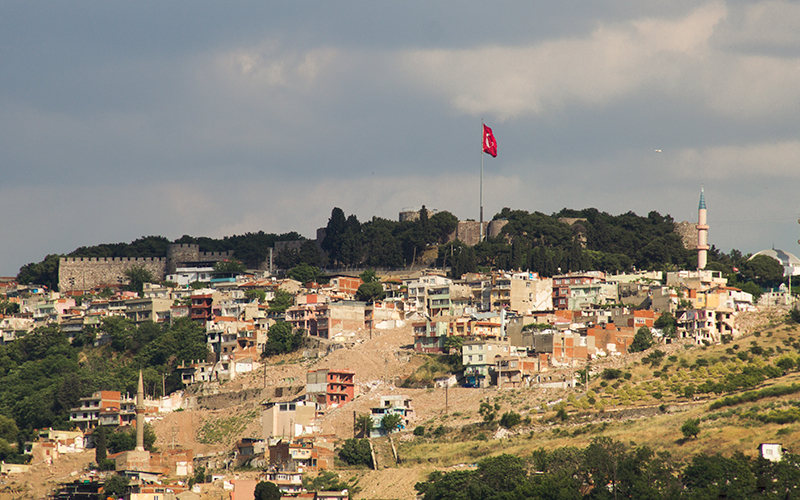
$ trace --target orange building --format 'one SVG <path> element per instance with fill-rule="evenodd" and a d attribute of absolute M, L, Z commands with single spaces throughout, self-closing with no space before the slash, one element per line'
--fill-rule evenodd
<path fill-rule="evenodd" d="M 327 374 L 327 407 L 332 408 L 346 403 L 353 400 L 355 396 L 354 376 L 356 372 L 349 370 L 329 370 Z"/>

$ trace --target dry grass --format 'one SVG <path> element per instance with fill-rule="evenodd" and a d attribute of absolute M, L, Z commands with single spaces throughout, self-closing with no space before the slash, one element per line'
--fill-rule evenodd
<path fill-rule="evenodd" d="M 411 438 L 401 445 L 400 453 L 407 465 L 450 466 L 462 463 L 472 463 L 488 455 L 508 453 L 524 457 L 540 447 L 550 450 L 564 446 L 585 447 L 595 436 L 606 436 L 627 444 L 648 446 L 655 451 L 665 451 L 681 462 L 699 453 L 730 455 L 738 450 L 753 457 L 759 443 L 766 442 L 780 442 L 789 450 L 800 450 L 800 422 L 791 424 L 765 424 L 752 419 L 747 419 L 725 409 L 710 411 L 709 404 L 716 396 L 696 402 L 662 389 L 662 399 L 651 397 L 658 382 L 664 388 L 668 383 L 652 374 L 669 364 L 668 376 L 697 385 L 710 378 L 722 377 L 744 363 L 736 358 L 735 353 L 749 350 L 753 342 L 766 351 L 773 350 L 772 356 L 752 356 L 757 364 L 768 364 L 785 355 L 798 356 L 791 344 L 800 340 L 799 325 L 774 324 L 769 328 L 761 329 L 759 334 L 738 338 L 729 344 L 705 347 L 671 348 L 658 367 L 636 362 L 622 369 L 631 373 L 630 380 L 620 380 L 620 387 L 628 387 L 627 392 L 633 394 L 631 404 L 619 405 L 619 397 L 605 399 L 607 411 L 579 410 L 582 391 L 575 392 L 569 403 L 570 417 L 565 423 L 555 419 L 555 412 L 540 413 L 538 409 L 542 400 L 548 399 L 534 389 L 503 391 L 488 399 L 501 405 L 498 415 L 510 409 L 532 418 L 532 424 L 518 429 L 509 437 L 495 440 L 493 429 L 476 427 L 478 409 L 462 408 L 454 415 L 443 415 L 423 423 L 429 431 L 441 424 L 450 428 L 441 438 Z M 696 439 L 684 439 L 679 427 L 689 418 L 701 418 L 701 431 Z M 739 412 L 777 402 L 800 401 L 800 394 L 739 404 Z M 610 417 L 619 411 L 638 407 L 644 413 L 648 406 L 654 415 L 619 419 Z M 777 384 L 800 383 L 800 373 L 794 372 L 785 376 L 765 381 L 759 388 Z M 600 390 L 599 382 L 593 380 L 590 387 L 598 390 L 597 399 L 602 400 L 605 390 Z M 702 357 L 710 363 L 707 367 L 689 369 Z M 656 410 L 660 404 L 670 408 L 666 413 Z M 732 356 L 728 350 L 735 345 L 739 345 Z M 677 356 L 677 361 L 668 361 L 669 356 Z M 463 420 L 465 414 L 472 418 Z"/>

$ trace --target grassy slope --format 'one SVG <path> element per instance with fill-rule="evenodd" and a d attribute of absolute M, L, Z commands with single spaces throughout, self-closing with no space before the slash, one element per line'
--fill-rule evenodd
<path fill-rule="evenodd" d="M 414 438 L 401 445 L 400 453 L 408 466 L 433 465 L 446 466 L 475 461 L 487 455 L 506 453 L 527 456 L 537 448 L 553 449 L 565 446 L 585 447 L 594 436 L 607 436 L 627 444 L 646 445 L 657 451 L 667 451 L 680 461 L 699 453 L 721 453 L 728 455 L 738 450 L 752 456 L 760 442 L 779 442 L 792 451 L 800 450 L 800 423 L 778 424 L 764 424 L 752 418 L 743 418 L 739 415 L 748 411 L 766 412 L 771 407 L 791 408 L 791 402 L 800 402 L 800 393 L 776 398 L 770 398 L 711 411 L 708 404 L 721 395 L 700 395 L 700 402 L 675 394 L 668 387 L 674 383 L 683 386 L 689 383 L 697 385 L 708 379 L 719 379 L 737 371 L 749 363 L 768 364 L 783 356 L 797 356 L 798 350 L 790 344 L 800 341 L 800 327 L 796 325 L 773 325 L 757 335 L 742 337 L 727 345 L 679 348 L 666 356 L 658 368 L 637 361 L 624 370 L 631 372 L 631 379 L 621 383 L 619 387 L 627 387 L 628 404 L 621 404 L 619 391 L 612 397 L 594 378 L 590 386 L 607 411 L 581 409 L 580 390 L 574 404 L 568 406 L 570 417 L 566 422 L 555 419 L 555 411 L 541 413 L 532 408 L 527 394 L 536 391 L 531 389 L 502 391 L 491 401 L 501 404 L 500 413 L 512 410 L 531 416 L 531 424 L 520 426 L 514 435 L 506 439 L 492 439 L 493 431 L 468 425 L 462 427 L 459 420 L 464 410 L 424 422 L 428 430 L 444 424 L 448 431 L 441 437 Z M 696 439 L 684 439 L 679 427 L 689 418 L 701 418 L 701 432 Z M 780 384 L 800 383 L 800 375 L 795 371 L 784 376 L 767 380 L 755 389 Z M 737 360 L 735 353 L 749 350 L 753 342 L 770 354 L 755 356 L 749 353 L 751 360 L 745 363 Z M 623 419 L 610 417 L 619 410 L 639 410 L 645 416 Z M 710 362 L 708 367 L 694 367 L 696 360 L 702 357 Z M 666 378 L 653 376 L 654 371 L 667 372 Z M 665 413 L 657 409 L 662 404 L 671 408 Z M 662 392 L 661 400 L 651 396 L 656 392 Z M 671 363 L 668 359 L 670 355 L 676 356 Z M 730 351 L 736 343 L 738 350 Z M 661 383 L 661 391 L 654 385 Z"/>

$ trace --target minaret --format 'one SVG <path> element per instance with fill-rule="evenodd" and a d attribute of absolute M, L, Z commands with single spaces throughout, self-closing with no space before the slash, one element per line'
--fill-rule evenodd
<path fill-rule="evenodd" d="M 708 236 L 707 213 L 703 189 L 701 186 L 701 193 L 699 205 L 697 231 L 698 229 L 698 242 L 697 246 L 698 256 L 698 270 L 701 270 L 705 268 L 707 264 L 707 252 L 709 248 L 708 241 Z"/>
<path fill-rule="evenodd" d="M 136 411 L 136 451 L 145 451 L 144 444 L 144 434 L 145 414 L 144 395 L 142 371 L 140 369 L 138 384 L 136 404 L 135 413 Z"/>

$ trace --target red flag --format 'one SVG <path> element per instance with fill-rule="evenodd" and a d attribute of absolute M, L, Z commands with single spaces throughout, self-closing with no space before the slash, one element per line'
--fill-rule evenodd
<path fill-rule="evenodd" d="M 493 134 L 492 129 L 485 125 L 483 125 L 483 152 L 489 154 L 494 157 L 498 156 L 497 155 L 497 143 Z"/>

